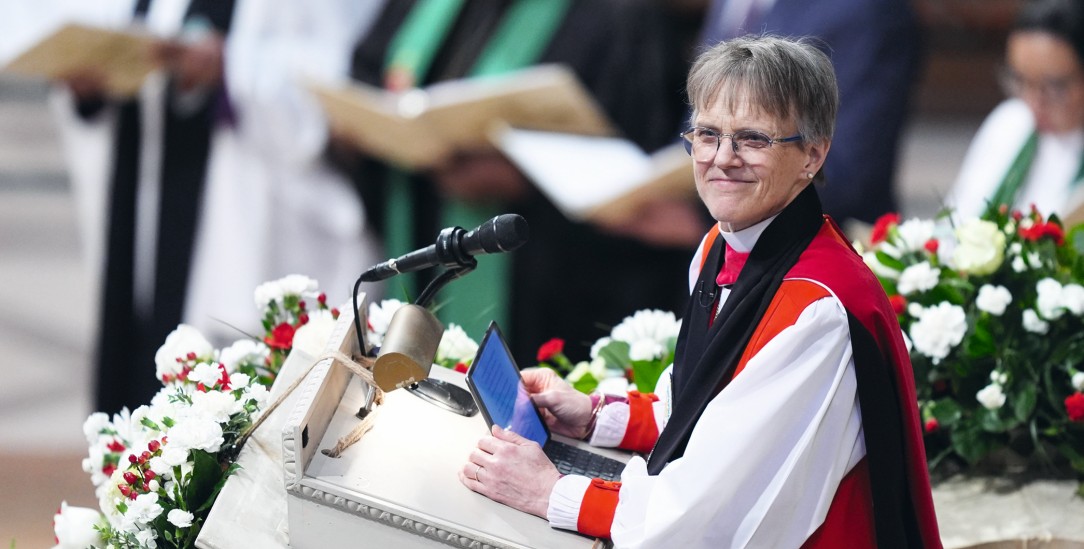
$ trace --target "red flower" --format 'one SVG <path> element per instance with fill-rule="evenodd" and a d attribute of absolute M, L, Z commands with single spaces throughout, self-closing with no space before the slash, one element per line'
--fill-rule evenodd
<path fill-rule="evenodd" d="M 1049 222 L 1043 223 L 1034 223 L 1031 227 L 1024 229 L 1023 227 L 1019 232 L 1022 238 L 1031 241 L 1037 241 L 1043 238 L 1047 237 L 1053 240 L 1059 246 L 1064 243 L 1064 231 L 1058 224 Z"/>
<path fill-rule="evenodd" d="M 114 453 L 118 453 L 122 452 L 127 448 L 118 440 L 114 438 L 111 442 L 106 445 L 106 447 L 110 452 Z"/>
<path fill-rule="evenodd" d="M 540 362 L 544 362 L 549 360 L 563 352 L 564 342 L 561 338 L 553 338 L 540 346 L 537 355 L 537 360 Z"/>
<path fill-rule="evenodd" d="M 871 232 L 870 238 L 871 244 L 876 244 L 884 241 L 887 237 L 889 229 L 899 223 L 900 217 L 898 213 L 887 213 L 878 218 L 875 223 Z"/>
<path fill-rule="evenodd" d="M 924 427 L 926 433 L 933 433 L 939 429 L 939 424 L 936 418 L 930 418 L 925 422 Z"/>
<path fill-rule="evenodd" d="M 1078 391 L 1065 399 L 1065 405 L 1068 417 L 1073 422 L 1084 421 L 1084 394 Z"/>
<path fill-rule="evenodd" d="M 455 365 L 454 370 L 455 371 L 461 373 L 466 373 L 468 369 L 468 365 L 462 362 L 460 362 Z"/>
<path fill-rule="evenodd" d="M 264 337 L 264 342 L 270 347 L 274 349 L 285 350 L 290 350 L 292 347 L 292 340 L 296 331 L 295 327 L 288 323 L 283 322 L 274 327 L 270 335 Z"/>
<path fill-rule="evenodd" d="M 938 250 L 939 246 L 939 241 L 935 238 L 930 238 L 924 245 L 925 249 L 931 254 L 936 254 Z"/>
<path fill-rule="evenodd" d="M 906 298 L 901 295 L 897 295 L 889 296 L 889 301 L 892 308 L 897 315 L 902 315 L 906 310 L 907 306 L 907 302 Z"/>

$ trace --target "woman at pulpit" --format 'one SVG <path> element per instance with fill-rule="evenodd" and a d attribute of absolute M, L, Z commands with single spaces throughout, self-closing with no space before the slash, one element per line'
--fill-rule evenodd
<path fill-rule="evenodd" d="M 619 483 L 557 473 L 535 444 L 498 428 L 480 442 L 459 474 L 466 487 L 501 502 L 548 519 L 552 526 L 612 539 L 618 547 L 940 547 L 909 360 L 896 318 L 880 286 L 830 218 L 823 215 L 815 187 L 830 146 L 839 98 L 830 59 L 806 41 L 749 35 L 717 45 L 699 56 L 691 69 L 687 88 L 693 109 L 690 128 L 682 133 L 692 160 L 698 193 L 717 223 L 702 241 L 689 269 L 691 295 L 685 310 L 673 370 L 664 374 L 654 394 L 631 393 L 622 398 L 581 395 L 548 370 L 525 371 L 527 386 L 555 432 L 646 454 L 630 460 Z"/>

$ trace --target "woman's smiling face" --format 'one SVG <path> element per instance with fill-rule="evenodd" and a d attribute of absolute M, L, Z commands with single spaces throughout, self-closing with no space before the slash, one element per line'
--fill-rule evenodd
<path fill-rule="evenodd" d="M 694 161 L 694 173 L 698 194 L 714 218 L 720 222 L 724 231 L 733 232 L 749 227 L 782 211 L 808 185 L 823 163 L 830 144 L 807 142 L 775 143 L 769 147 L 761 149 L 742 148 L 738 153 L 734 152 L 729 137 L 723 137 L 714 157 L 706 161 Z M 717 97 L 706 108 L 696 113 L 693 125 L 728 134 L 741 130 L 755 130 L 775 139 L 792 136 L 798 133 L 794 120 L 781 120 L 766 114 L 749 101 L 748 97 L 734 102 L 722 100 Z"/>

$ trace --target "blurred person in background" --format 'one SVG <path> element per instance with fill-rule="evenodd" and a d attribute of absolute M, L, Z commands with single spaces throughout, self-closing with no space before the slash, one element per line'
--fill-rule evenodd
<path fill-rule="evenodd" d="M 1007 38 L 1005 64 L 1000 76 L 1008 98 L 989 114 L 972 140 L 947 203 L 963 217 L 972 217 L 1003 204 L 1021 211 L 1035 205 L 1044 215 L 1055 213 L 1065 217 L 1084 204 L 1084 106 L 1084 4 L 1076 0 L 1034 0 L 1024 4 Z"/>
<path fill-rule="evenodd" d="M 520 213 L 530 225 L 530 241 L 510 255 L 481 258 L 478 270 L 446 287 L 438 297 L 442 319 L 463 325 L 469 334 L 478 337 L 492 318 L 508 328 L 513 353 L 522 360 L 533 359 L 539 344 L 556 336 L 566 339 L 569 357 L 585 357 L 588 346 L 624 317 L 643 307 L 677 311 L 685 296 L 671 281 L 681 275 L 680 260 L 692 250 L 704 226 L 698 211 L 684 205 L 680 215 L 668 216 L 668 228 L 686 233 L 678 242 L 648 243 L 641 239 L 618 236 L 597 227 L 568 220 L 505 158 L 494 151 L 461 151 L 435 170 L 407 175 L 369 157 L 358 162 L 357 172 L 372 219 L 377 220 L 391 257 L 432 244 L 441 227 L 457 225 L 469 229 L 498 213 Z M 396 92 L 450 80 L 504 73 L 542 63 L 566 63 L 576 74 L 621 132 L 644 150 L 653 151 L 672 141 L 681 116 L 679 40 L 670 34 L 657 4 L 639 0 L 541 0 L 465 1 L 419 0 L 388 2 L 369 35 L 358 44 L 354 58 L 354 78 Z M 394 289 L 404 281 L 397 278 L 389 288 L 390 297 L 403 297 Z"/>
<path fill-rule="evenodd" d="M 919 72 L 921 58 L 919 30 L 915 14 L 908 0 L 824 0 L 816 2 L 805 0 L 713 0 L 706 15 L 702 34 L 705 45 L 709 47 L 719 41 L 750 33 L 769 33 L 782 36 L 808 36 L 822 41 L 819 45 L 830 58 L 837 75 L 841 99 L 832 154 L 827 161 L 819 191 L 825 210 L 847 230 L 850 220 L 871 223 L 884 213 L 898 211 L 895 184 L 899 142 L 908 115 L 910 93 Z"/>

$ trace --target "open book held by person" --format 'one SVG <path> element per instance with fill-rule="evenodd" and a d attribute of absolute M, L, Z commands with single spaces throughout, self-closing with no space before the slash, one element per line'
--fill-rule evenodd
<path fill-rule="evenodd" d="M 542 65 L 497 76 L 460 79 L 402 92 L 391 92 L 355 81 L 339 85 L 309 84 L 310 88 L 327 114 L 331 128 L 354 141 L 365 151 L 406 169 L 419 170 L 436 165 L 456 150 L 492 149 L 487 133 L 495 122 L 518 127 L 586 135 L 610 135 L 614 133 L 612 125 L 595 101 L 569 69 L 559 65 Z"/>

